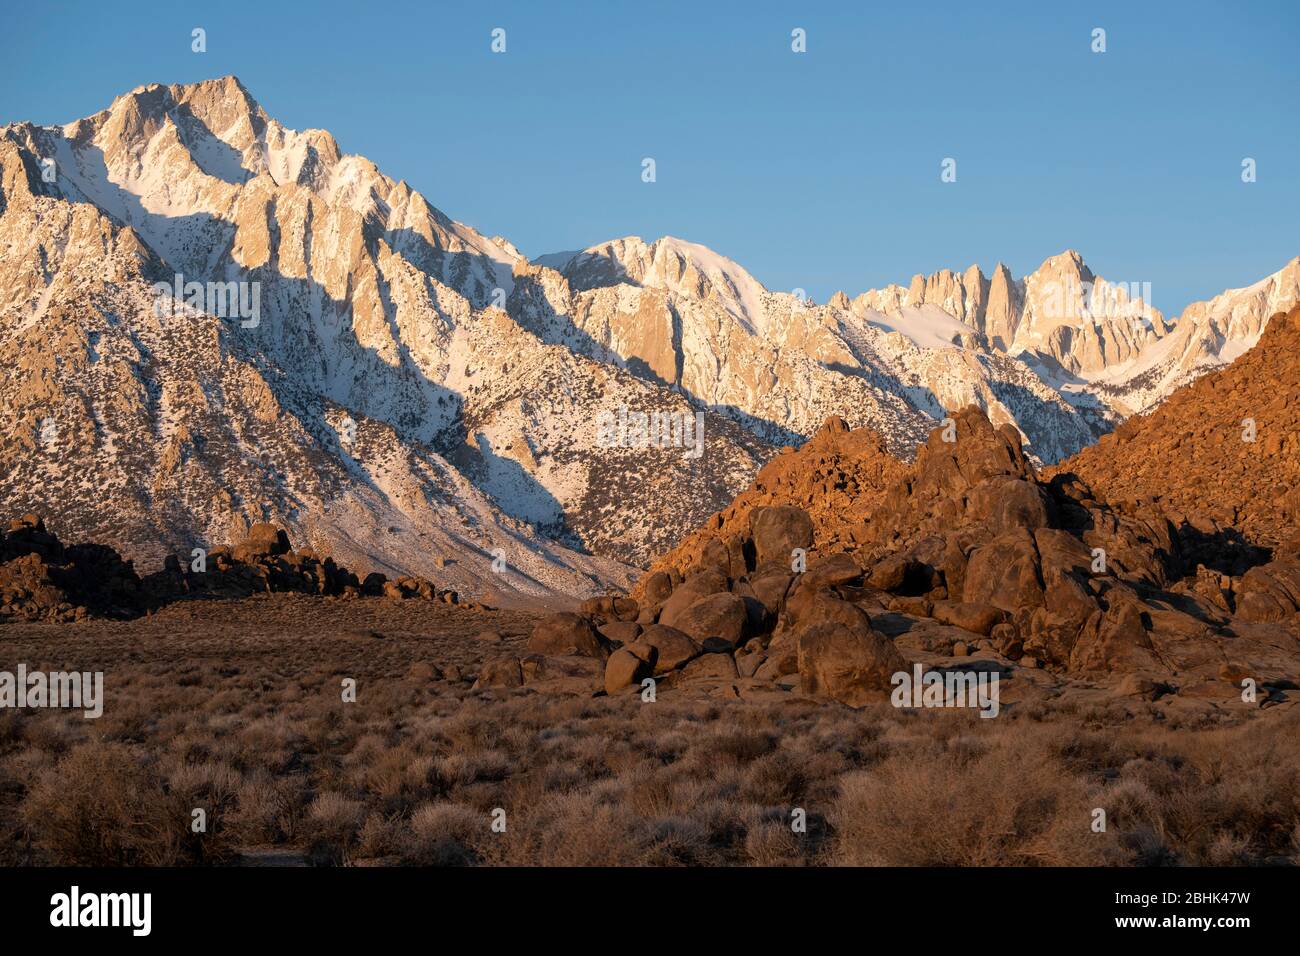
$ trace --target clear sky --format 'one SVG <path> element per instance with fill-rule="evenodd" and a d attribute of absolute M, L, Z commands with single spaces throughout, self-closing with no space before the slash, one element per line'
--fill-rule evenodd
<path fill-rule="evenodd" d="M 404 178 L 450 216 L 511 240 L 529 255 L 584 247 L 619 235 L 676 236 L 705 244 L 738 261 L 773 289 L 804 288 L 820 302 L 839 288 L 850 294 L 940 268 L 1004 262 L 1019 276 L 1066 247 L 1078 248 L 1095 272 L 1115 281 L 1152 283 L 1154 303 L 1166 312 L 1277 270 L 1300 248 L 1300 2 L 1059 3 L 670 2 L 380 3 L 21 3 L 5 0 L 0 35 L 0 122 L 63 123 L 106 107 L 114 96 L 142 83 L 184 83 L 234 72 L 270 114 L 292 128 L 326 127 L 345 151 L 364 154 L 395 178 Z M 941 161 L 957 159 L 957 182 L 940 182 Z M 191 52 L 192 28 L 206 29 L 207 53 Z M 807 53 L 791 52 L 791 30 L 806 29 Z M 490 32 L 506 29 L 506 53 L 492 54 Z M 1241 162 L 1256 160 L 1257 183 L 1242 183 Z M 1095 27 L 1106 29 L 1106 53 L 1090 51 Z M 645 156 L 656 159 L 657 182 L 640 179 Z"/>

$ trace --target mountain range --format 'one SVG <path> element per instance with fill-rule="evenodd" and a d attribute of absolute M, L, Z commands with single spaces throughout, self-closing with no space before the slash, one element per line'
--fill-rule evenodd
<path fill-rule="evenodd" d="M 739 264 L 703 246 L 672 237 L 611 239 L 579 251 L 527 258 L 509 241 L 456 222 L 362 157 L 345 154 L 325 130 L 290 131 L 268 115 L 234 76 L 190 85 L 145 85 L 120 96 L 104 111 L 61 127 L 16 123 L 0 128 L 0 356 L 12 371 L 0 386 L 0 496 L 10 512 L 40 512 L 66 536 L 101 541 L 144 563 L 239 538 L 254 522 L 271 521 L 349 565 L 430 576 L 471 593 L 587 595 L 630 584 L 642 567 L 732 500 L 783 447 L 802 445 L 832 416 L 876 432 L 888 453 L 907 460 L 937 422 L 971 404 L 998 426 L 1014 426 L 1035 462 L 1054 465 L 1256 344 L 1270 316 L 1300 302 L 1300 260 L 1167 319 L 1149 304 L 1146 290 L 1096 277 L 1076 251 L 1062 252 L 1019 280 L 1005 267 L 940 272 L 822 303 L 766 288 Z M 674 423 L 672 442 L 641 440 L 640 415 Z"/>

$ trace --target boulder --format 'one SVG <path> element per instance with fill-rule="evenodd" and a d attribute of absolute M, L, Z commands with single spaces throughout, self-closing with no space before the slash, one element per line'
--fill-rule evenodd
<path fill-rule="evenodd" d="M 642 630 L 641 625 L 634 622 L 614 621 L 599 626 L 596 630 L 607 640 L 622 645 L 629 644 L 636 640 Z"/>
<path fill-rule="evenodd" d="M 659 616 L 659 623 L 676 627 L 678 617 L 682 614 L 696 601 L 705 596 L 727 591 L 728 578 L 718 570 L 706 570 L 692 576 L 676 587 L 671 595 L 664 603 Z"/>
<path fill-rule="evenodd" d="M 1243 575 L 1236 594 L 1238 617 L 1249 622 L 1278 622 L 1287 620 L 1300 611 L 1300 559 L 1289 557 L 1252 568 Z"/>
<path fill-rule="evenodd" d="M 734 658 L 728 654 L 705 654 L 691 661 L 680 670 L 680 679 L 686 681 L 704 679 L 731 679 L 739 676 Z"/>
<path fill-rule="evenodd" d="M 735 581 L 732 588 L 732 593 L 742 598 L 745 603 L 747 612 L 747 619 L 746 632 L 752 634 L 762 633 L 770 630 L 776 617 L 754 593 L 751 583 L 745 579 Z"/>
<path fill-rule="evenodd" d="M 731 560 L 729 550 L 726 544 L 715 535 L 710 534 L 701 536 L 697 543 L 699 549 L 687 572 L 694 573 L 704 569 L 716 569 L 729 576 Z"/>
<path fill-rule="evenodd" d="M 272 556 L 285 554 L 291 550 L 291 545 L 286 532 L 282 529 L 268 523 L 256 523 L 251 526 L 244 540 L 234 547 L 233 554 L 236 560 L 248 562 L 263 556 Z"/>
<path fill-rule="evenodd" d="M 1154 700 L 1163 690 L 1162 685 L 1151 679 L 1136 673 L 1131 673 L 1122 678 L 1113 691 L 1116 696 L 1125 697 L 1137 697 L 1148 700 Z"/>
<path fill-rule="evenodd" d="M 641 591 L 647 604 L 654 605 L 664 603 L 673 592 L 673 581 L 669 574 L 663 571 L 658 571 L 650 574 L 643 581 Z"/>
<path fill-rule="evenodd" d="M 798 673 L 798 640 L 787 633 L 775 637 L 766 649 L 766 659 L 758 666 L 754 676 L 766 680 L 774 680 L 783 676 Z"/>
<path fill-rule="evenodd" d="M 609 621 L 634 622 L 639 614 L 639 603 L 631 598 L 606 595 L 589 599 L 583 602 L 580 607 L 580 613 L 584 616 Z"/>
<path fill-rule="evenodd" d="M 932 570 L 929 566 L 909 555 L 897 554 L 888 557 L 875 564 L 867 577 L 867 584 L 881 590 L 913 596 L 926 593 L 933 587 Z"/>
<path fill-rule="evenodd" d="M 1040 606 L 1044 599 L 1037 553 L 1033 537 L 1027 530 L 1017 529 L 998 536 L 985 546 L 975 549 L 971 554 L 967 565 L 962 598 L 964 602 L 990 605 L 1013 612 L 1021 608 Z"/>
<path fill-rule="evenodd" d="M 828 556 L 815 563 L 806 573 L 806 577 L 816 586 L 825 587 L 848 585 L 861 582 L 863 571 L 848 553 L 840 552 Z"/>
<path fill-rule="evenodd" d="M 1002 533 L 1019 528 L 1032 530 L 1049 526 L 1052 516 L 1051 500 L 1036 483 L 1024 478 L 1002 475 L 984 479 L 970 491 L 967 506 L 967 517 L 976 519 L 984 527 L 996 533 Z"/>
<path fill-rule="evenodd" d="M 545 655 L 577 655 L 604 659 L 606 651 L 598 633 L 589 620 L 571 612 L 560 612 L 545 619 L 536 625 L 526 645 L 528 651 Z"/>
<path fill-rule="evenodd" d="M 1159 671 L 1164 667 L 1157 659 L 1143 619 L 1141 607 L 1135 600 L 1117 599 L 1084 630 L 1072 650 L 1069 666 L 1074 671 Z"/>
<path fill-rule="evenodd" d="M 38 533 L 43 535 L 48 533 L 43 518 L 29 511 L 19 518 L 9 520 L 9 531 L 11 535 L 20 532 L 28 531 Z"/>
<path fill-rule="evenodd" d="M 613 652 L 606 663 L 604 677 L 604 687 L 607 694 L 613 694 L 630 686 L 639 685 L 640 681 L 653 673 L 654 663 L 654 648 L 646 645 L 640 647 L 632 646 L 621 648 Z"/>
<path fill-rule="evenodd" d="M 524 682 L 519 659 L 511 656 L 490 659 L 486 660 L 481 667 L 473 689 L 496 688 L 513 688 L 522 686 Z"/>
<path fill-rule="evenodd" d="M 989 638 L 997 652 L 1011 660 L 1017 660 L 1024 655 L 1023 641 L 1014 625 L 1008 621 L 995 626 L 991 631 Z"/>
<path fill-rule="evenodd" d="M 782 505 L 778 506 L 761 506 L 750 512 L 750 529 L 758 565 L 769 564 L 790 567 L 794 549 L 811 549 L 814 538 L 814 528 L 812 520 L 804 510 L 793 506 Z"/>
<path fill-rule="evenodd" d="M 777 571 L 754 576 L 748 580 L 749 590 L 753 597 L 761 603 L 767 613 L 772 616 L 779 614 L 790 586 L 794 579 L 794 574 Z"/>
<path fill-rule="evenodd" d="M 662 625 L 654 625 L 645 629 L 637 640 L 636 644 L 652 647 L 655 651 L 654 674 L 659 675 L 679 668 L 701 653 L 699 645 L 686 634 L 674 628 Z"/>
<path fill-rule="evenodd" d="M 381 593 L 383 597 L 395 600 L 400 600 L 415 596 L 414 592 L 402 586 L 401 582 L 395 581 L 387 581 L 383 584 Z"/>
<path fill-rule="evenodd" d="M 760 651 L 736 655 L 735 660 L 739 677 L 753 677 L 759 668 L 767 660 L 765 652 Z"/>
<path fill-rule="evenodd" d="M 900 613 L 920 617 L 930 617 L 933 611 L 933 602 L 928 598 L 919 596 L 915 597 L 900 596 L 892 598 L 887 605 L 890 610 Z"/>
<path fill-rule="evenodd" d="M 955 534 L 949 534 L 944 539 L 944 546 L 935 563 L 942 574 L 949 595 L 963 595 L 966 570 L 968 562 L 964 545 L 966 536 Z"/>
<path fill-rule="evenodd" d="M 728 572 L 730 577 L 735 578 L 743 577 L 755 568 L 756 562 L 753 544 L 747 537 L 733 536 L 725 540 L 729 558 Z"/>
<path fill-rule="evenodd" d="M 989 635 L 995 626 L 1003 622 L 1006 616 L 1003 610 L 984 604 L 940 600 L 933 602 L 930 616 L 941 623 L 959 628 L 985 636 Z"/>
<path fill-rule="evenodd" d="M 811 695 L 830 698 L 853 707 L 861 707 L 873 701 L 882 700 L 891 686 L 890 681 L 895 673 L 907 670 L 907 662 L 890 641 L 869 627 L 853 627 L 837 621 L 815 624 L 800 631 L 798 639 L 798 671 L 803 691 Z"/>
<path fill-rule="evenodd" d="M 596 692 L 603 687 L 604 664 L 602 660 L 579 656 L 546 656 L 539 654 L 528 654 L 519 661 L 525 685 L 550 692 L 575 694 L 585 696 Z"/>
<path fill-rule="evenodd" d="M 722 592 L 703 597 L 694 602 L 682 613 L 675 616 L 671 625 L 701 644 L 710 639 L 720 639 L 733 648 L 742 643 L 745 636 L 749 614 L 744 600 L 741 596 L 727 592 Z"/>
<path fill-rule="evenodd" d="M 791 590 L 786 602 L 786 607 L 778 631 L 782 633 L 795 633 L 811 625 L 837 621 L 853 628 L 871 628 L 870 619 L 862 609 L 828 590 L 816 587 L 814 582 L 802 580 Z"/>

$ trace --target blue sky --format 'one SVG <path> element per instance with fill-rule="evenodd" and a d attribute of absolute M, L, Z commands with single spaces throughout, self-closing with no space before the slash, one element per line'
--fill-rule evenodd
<path fill-rule="evenodd" d="M 1096 272 L 1115 281 L 1151 282 L 1155 304 L 1167 312 L 1276 270 L 1300 251 L 1300 3 L 767 3 L 761 2 L 267 3 L 10 4 L 0 42 L 0 122 L 62 123 L 105 108 L 114 96 L 144 82 L 188 82 L 235 72 L 269 113 L 293 128 L 327 127 L 346 151 L 366 155 L 454 218 L 510 239 L 529 255 L 578 248 L 621 235 L 674 235 L 710 246 L 741 263 L 772 289 L 804 288 L 820 302 L 838 288 L 854 293 L 923 272 L 1003 261 L 1019 276 L 1066 247 L 1077 248 Z M 191 53 L 190 30 L 207 30 L 207 53 Z M 490 31 L 505 28 L 507 53 L 490 53 Z M 1256 159 L 1258 182 L 1241 183 L 1242 158 Z M 940 182 L 940 163 L 957 159 L 957 182 Z M 792 53 L 790 32 L 807 30 L 807 53 Z M 642 158 L 656 159 L 657 182 L 641 182 Z M 1106 29 L 1107 52 L 1090 52 L 1094 27 Z"/>

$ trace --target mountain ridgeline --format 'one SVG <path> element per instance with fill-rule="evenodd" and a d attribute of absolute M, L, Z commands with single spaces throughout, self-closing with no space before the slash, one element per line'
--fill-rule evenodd
<path fill-rule="evenodd" d="M 140 87 L 115 99 L 107 110 L 63 126 L 7 125 L 0 134 L 0 357 L 13 372 L 0 385 L 0 496 L 9 514 L 40 513 L 63 538 L 102 542 L 143 563 L 236 539 L 262 521 L 347 564 L 427 577 L 469 593 L 586 595 L 629 585 L 639 570 L 727 505 L 783 447 L 805 444 L 830 417 L 877 434 L 880 453 L 907 462 L 937 423 L 971 404 L 1019 435 L 1032 461 L 1050 465 L 1091 445 L 1128 416 L 1156 407 L 1177 388 L 1249 350 L 1273 314 L 1300 301 L 1300 258 L 1262 280 L 1165 319 L 1133 287 L 1100 279 L 1070 250 L 1018 280 L 1004 268 L 941 273 L 819 304 L 768 289 L 731 259 L 686 240 L 619 238 L 577 252 L 527 259 L 510 242 L 450 220 L 408 185 L 340 147 L 326 130 L 290 131 L 268 115 L 234 76 L 190 85 Z M 643 416 L 703 430 L 699 451 L 621 427 L 611 442 L 600 421 L 641 422 Z"/>

